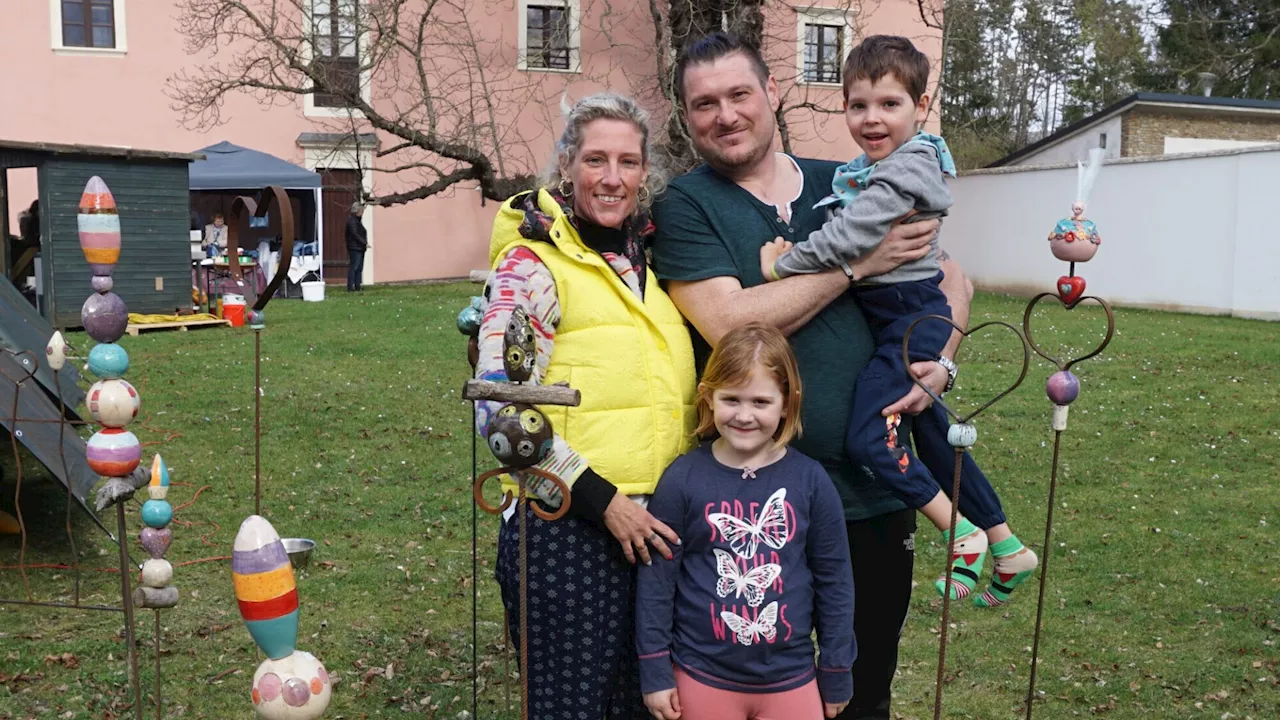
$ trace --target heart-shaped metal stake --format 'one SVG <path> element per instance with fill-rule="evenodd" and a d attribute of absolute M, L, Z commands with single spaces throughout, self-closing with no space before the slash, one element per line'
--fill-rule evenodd
<path fill-rule="evenodd" d="M 237 196 L 233 201 L 228 236 L 228 262 L 233 279 L 242 281 L 242 272 L 238 261 L 240 227 L 244 215 L 260 218 L 267 218 L 274 203 L 279 209 L 281 240 L 280 261 L 275 273 L 262 293 L 256 298 L 252 310 L 261 312 L 283 282 L 291 265 L 295 226 L 293 210 L 287 194 L 281 187 L 273 185 L 263 189 L 261 204 L 251 197 Z"/>
<path fill-rule="evenodd" d="M 919 318 L 910 324 L 904 336 L 903 345 L 903 363 L 911 380 L 922 389 L 958 424 L 964 425 L 983 411 L 1016 389 L 1024 380 L 1029 369 L 1030 352 L 1023 336 L 1013 325 L 1000 321 L 988 321 L 968 330 L 958 325 L 949 317 L 938 315 L 930 315 Z M 986 328 L 996 326 L 1006 328 L 1018 338 L 1023 350 L 1022 366 L 1018 378 L 1008 387 L 977 408 L 966 415 L 961 416 L 949 408 L 942 399 L 927 386 L 910 373 L 909 341 L 911 334 L 917 325 L 929 319 L 946 323 L 966 337 L 970 336 Z"/>
<path fill-rule="evenodd" d="M 1084 296 L 1069 302 L 1054 293 L 1042 293 L 1031 299 L 1026 307 L 1023 320 L 1023 330 L 1028 346 L 1059 369 L 1046 384 L 1046 391 L 1054 405 L 1053 420 L 1054 440 L 1044 540 L 1042 548 L 1039 589 L 1034 630 L 1029 684 L 1025 704 L 1027 720 L 1031 720 L 1033 714 L 1039 649 L 1051 548 L 1061 437 L 1066 428 L 1068 408 L 1079 392 L 1079 381 L 1069 372 L 1072 366 L 1098 355 L 1109 345 L 1115 331 L 1115 316 L 1108 303 L 1096 296 Z M 1065 361 L 1050 355 L 1035 343 L 1031 327 L 1031 316 L 1037 304 L 1046 297 L 1053 297 L 1070 311 L 1086 300 L 1092 300 L 1102 307 L 1107 317 L 1107 331 L 1101 343 L 1089 353 Z"/>
<path fill-rule="evenodd" d="M 1024 312 L 1023 325 L 1023 332 L 1026 342 L 1035 353 L 1052 363 L 1062 372 L 1068 372 L 1072 366 L 1083 361 L 1097 356 L 1108 346 L 1114 335 L 1115 319 L 1113 311 L 1107 302 L 1095 296 L 1084 296 L 1070 303 L 1064 301 L 1054 293 L 1041 293 L 1030 300 Z M 1065 309 L 1071 310 L 1087 300 L 1092 300 L 1102 307 L 1106 314 L 1108 325 L 1106 335 L 1100 344 L 1093 350 L 1088 353 L 1065 362 L 1058 358 L 1048 354 L 1034 341 L 1031 325 L 1031 316 L 1037 304 L 1042 300 L 1051 296 L 1062 304 Z"/>
<path fill-rule="evenodd" d="M 1027 343 L 1016 327 L 1001 321 L 988 321 L 968 330 L 961 327 L 948 317 L 939 315 L 929 315 L 917 319 L 908 326 L 903 339 L 903 367 L 911 381 L 923 389 L 944 412 L 956 422 L 949 428 L 948 440 L 955 450 L 955 468 L 951 495 L 952 503 L 947 548 L 947 563 L 943 578 L 943 603 L 941 623 L 939 630 L 939 654 L 935 690 L 934 719 L 940 720 L 941 716 L 947 640 L 949 632 L 949 611 L 953 585 L 952 581 L 955 552 L 955 529 L 957 518 L 963 454 L 976 443 L 977 433 L 969 421 L 1018 387 L 1026 377 L 1029 368 L 1030 354 Z M 938 321 L 946 323 L 966 337 L 989 327 L 1002 327 L 1015 334 L 1023 350 L 1022 366 L 1018 378 L 1008 387 L 963 417 L 950 409 L 940 397 L 910 372 L 909 340 L 916 325 L 926 321 Z M 957 593 L 959 599 L 965 595 Z M 942 479 L 934 478 L 941 484 Z"/>

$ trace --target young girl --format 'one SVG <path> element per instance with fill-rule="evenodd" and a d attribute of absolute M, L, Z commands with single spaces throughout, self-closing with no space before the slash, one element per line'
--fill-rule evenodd
<path fill-rule="evenodd" d="M 820 464 L 787 446 L 800 431 L 801 389 L 796 361 L 785 338 L 775 329 L 754 322 L 726 334 L 712 353 L 697 392 L 699 438 L 715 437 L 677 459 L 662 475 L 648 510 L 678 533 L 683 542 L 674 548 L 674 558 L 639 568 L 636 613 L 637 645 L 645 703 L 654 717 L 664 720 L 810 720 L 834 717 L 852 697 L 852 665 L 857 651 L 853 631 L 854 592 L 848 543 L 840 498 Z M 815 668 L 811 631 L 816 627 L 820 654 Z"/>

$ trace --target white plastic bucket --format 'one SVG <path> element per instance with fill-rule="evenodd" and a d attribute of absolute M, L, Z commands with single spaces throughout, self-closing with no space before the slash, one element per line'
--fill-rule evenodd
<path fill-rule="evenodd" d="M 325 283 L 322 281 L 308 281 L 300 283 L 302 291 L 302 300 L 309 302 L 319 302 L 324 300 L 325 292 Z"/>

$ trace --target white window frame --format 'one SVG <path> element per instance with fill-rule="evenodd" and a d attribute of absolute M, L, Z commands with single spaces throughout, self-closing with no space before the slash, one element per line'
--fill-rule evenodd
<path fill-rule="evenodd" d="M 580 0 L 521 0 L 518 4 L 518 46 L 517 69 L 521 71 L 569 74 L 579 74 L 581 70 L 581 49 L 580 26 L 581 15 Z M 570 36 L 569 41 L 569 65 L 567 69 L 556 68 L 530 67 L 527 62 L 528 46 L 528 16 L 527 11 L 530 6 L 558 6 L 562 6 L 569 15 Z"/>
<path fill-rule="evenodd" d="M 55 54 L 66 55 L 109 56 L 122 56 L 127 53 L 126 10 L 125 11 L 126 0 L 113 0 L 113 19 L 115 38 L 115 48 L 106 48 L 70 46 L 63 45 L 62 20 L 62 0 L 49 0 L 51 48 Z"/>
<path fill-rule="evenodd" d="M 303 109 L 305 117 L 320 118 L 351 118 L 357 120 L 365 119 L 364 113 L 357 108 L 348 108 L 316 106 L 314 93 L 306 93 L 303 97 Z M 367 30 L 357 35 L 357 61 L 361 69 L 359 73 L 360 96 L 366 104 L 372 104 L 371 83 L 371 70 L 366 67 L 370 39 L 370 34 Z M 303 0 L 304 27 L 309 37 L 314 28 L 312 20 L 312 8 L 315 0 Z M 302 42 L 301 47 L 301 56 L 304 63 L 309 64 L 312 58 L 311 50 L 312 42 Z M 370 0 L 357 0 L 358 3 L 366 3 Z M 331 4 L 339 0 L 329 0 Z"/>
<path fill-rule="evenodd" d="M 819 82 L 806 80 L 804 62 L 805 38 L 805 25 L 834 25 L 842 27 L 842 42 L 845 55 L 852 49 L 854 37 L 852 22 L 856 10 L 852 8 L 838 8 L 811 6 L 795 8 L 797 14 L 796 35 L 796 83 L 804 85 L 837 88 L 842 87 L 842 83 Z M 840 58 L 841 64 L 845 58 Z"/>

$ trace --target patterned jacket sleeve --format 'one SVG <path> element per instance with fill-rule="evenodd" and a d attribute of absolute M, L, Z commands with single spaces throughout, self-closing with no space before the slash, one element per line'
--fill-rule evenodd
<path fill-rule="evenodd" d="M 502 259 L 487 281 L 488 305 L 480 327 L 478 342 L 479 350 L 475 378 L 499 382 L 507 380 L 502 358 L 504 329 L 515 307 L 522 307 L 530 317 L 536 337 L 536 362 L 530 382 L 539 384 L 546 374 L 553 348 L 560 312 L 555 282 L 551 273 L 534 252 L 525 247 L 516 247 Z M 571 511 L 577 508 L 578 514 L 596 520 L 613 495 L 612 486 L 589 469 L 587 460 L 572 449 L 557 432 L 554 438 L 552 452 L 536 466 L 559 477 L 573 492 Z M 506 403 L 486 401 L 477 403 L 477 426 L 479 433 L 487 439 L 488 420 Z M 540 482 L 534 477 L 527 477 L 527 483 L 533 492 L 550 504 L 558 506 L 561 500 L 552 486 Z M 579 491 L 585 491 L 588 495 L 579 502 Z M 585 477 L 584 488 L 577 487 L 578 481 Z"/>

